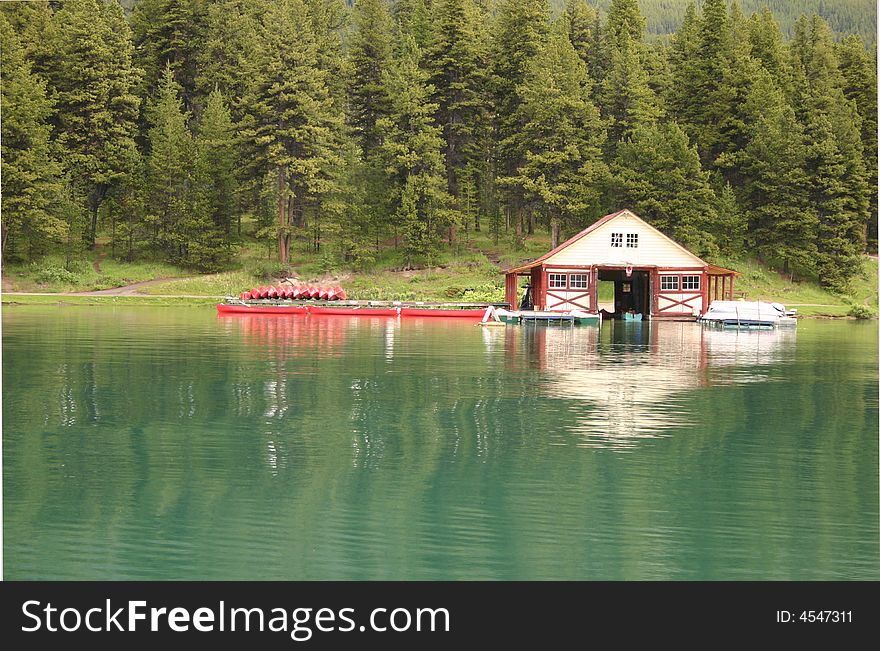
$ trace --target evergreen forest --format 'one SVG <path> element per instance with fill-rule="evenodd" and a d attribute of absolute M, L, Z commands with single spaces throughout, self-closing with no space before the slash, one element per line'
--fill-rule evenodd
<path fill-rule="evenodd" d="M 2 60 L 2 254 L 5 262 L 32 262 L 61 254 L 69 265 L 104 241 L 117 260 L 158 260 L 201 272 L 234 268 L 244 242 L 259 241 L 283 270 L 295 248 L 323 258 L 330 267 L 367 268 L 388 248 L 398 251 L 406 268 L 427 264 L 477 231 L 518 246 L 537 229 L 550 233 L 553 246 L 608 213 L 626 207 L 702 257 L 746 256 L 841 291 L 861 269 L 862 254 L 877 247 L 877 98 L 876 13 L 872 4 L 851 0 L 799 3 L 705 0 L 698 3 L 625 0 L 282 0 L 72 0 L 36 1 L 0 5 Z"/>

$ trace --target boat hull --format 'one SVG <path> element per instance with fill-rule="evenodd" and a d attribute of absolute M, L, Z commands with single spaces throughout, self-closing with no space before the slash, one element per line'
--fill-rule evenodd
<path fill-rule="evenodd" d="M 263 306 L 240 304 L 217 304 L 217 310 L 219 314 L 262 314 L 285 315 L 295 316 L 296 315 L 306 315 L 308 312 L 308 306 L 278 306 L 274 305 L 268 306 Z"/>
<path fill-rule="evenodd" d="M 309 305 L 307 308 L 310 315 L 327 316 L 358 316 L 381 317 L 397 317 L 398 313 L 397 308 L 349 307 L 335 307 L 313 306 Z"/>
<path fill-rule="evenodd" d="M 450 309 L 419 307 L 328 306 L 322 305 L 268 305 L 234 304 L 222 303 L 217 305 L 218 314 L 263 314 L 280 316 L 289 315 L 384 317 L 450 318 L 480 320 L 485 313 L 485 309 Z"/>
<path fill-rule="evenodd" d="M 601 321 L 601 315 L 579 311 L 565 312 L 535 311 L 518 311 L 496 310 L 496 315 L 500 322 L 509 324 L 530 323 L 545 323 L 549 324 L 564 323 L 583 325 L 599 325 Z"/>
<path fill-rule="evenodd" d="M 485 309 L 436 309 L 412 307 L 401 307 L 401 316 L 411 317 L 452 318 L 458 318 L 480 320 L 482 319 L 486 311 Z"/>

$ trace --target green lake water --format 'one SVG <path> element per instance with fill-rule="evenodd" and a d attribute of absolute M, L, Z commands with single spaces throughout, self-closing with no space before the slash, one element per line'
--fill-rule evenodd
<path fill-rule="evenodd" d="M 735 332 L 704 330 L 694 323 L 607 323 L 600 328 L 492 328 L 451 321 L 316 317 L 217 316 L 211 308 L 3 307 L 3 570 L 12 579 L 880 579 L 880 533 L 878 529 L 878 324 L 802 320 L 795 331 Z"/>

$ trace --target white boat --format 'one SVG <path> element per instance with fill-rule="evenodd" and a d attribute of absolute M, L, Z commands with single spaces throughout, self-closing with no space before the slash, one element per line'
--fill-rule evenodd
<path fill-rule="evenodd" d="M 758 301 L 728 301 L 716 300 L 711 303 L 709 309 L 699 320 L 703 323 L 726 327 L 767 328 L 796 325 L 795 310 L 787 310 L 783 304 Z"/>
<path fill-rule="evenodd" d="M 483 323 L 497 321 L 508 324 L 518 324 L 526 322 L 533 323 L 567 323 L 600 325 L 602 315 L 589 313 L 579 310 L 572 310 L 564 312 L 524 310 L 517 310 L 513 311 L 500 308 L 490 307 L 484 316 Z"/>

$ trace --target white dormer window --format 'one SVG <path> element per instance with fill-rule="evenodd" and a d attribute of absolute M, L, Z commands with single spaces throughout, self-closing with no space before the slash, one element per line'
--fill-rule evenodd
<path fill-rule="evenodd" d="M 626 248 L 638 248 L 638 234 L 634 233 L 627 233 L 626 236 Z"/>
<path fill-rule="evenodd" d="M 611 248 L 619 248 L 623 246 L 623 235 L 620 233 L 611 233 Z"/>

